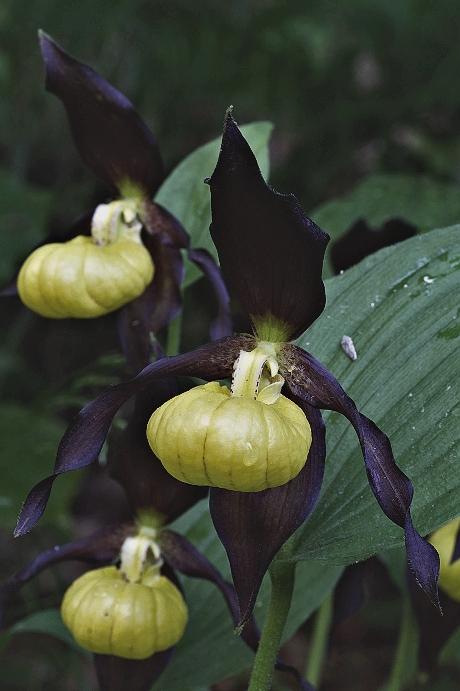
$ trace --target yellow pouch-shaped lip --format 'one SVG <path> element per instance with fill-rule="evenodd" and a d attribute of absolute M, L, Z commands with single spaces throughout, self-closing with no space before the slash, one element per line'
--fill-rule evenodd
<path fill-rule="evenodd" d="M 169 579 L 158 574 L 158 568 L 154 566 L 146 569 L 140 582 L 130 582 L 123 579 L 118 569 L 114 565 L 88 572 L 76 580 L 67 591 L 64 597 L 61 609 L 63 621 L 81 646 L 95 653 L 115 655 L 119 657 L 131 659 L 145 659 L 155 653 L 168 649 L 177 643 L 183 635 L 188 616 L 184 600 L 179 590 Z"/>
<path fill-rule="evenodd" d="M 169 473 L 183 482 L 199 485 L 208 485 L 237 491 L 252 492 L 282 485 L 295 477 L 305 464 L 311 443 L 311 433 L 310 426 L 302 410 L 290 400 L 281 395 L 276 402 L 269 405 L 246 397 L 232 397 L 227 387 L 213 382 L 194 388 L 170 400 L 154 412 L 147 425 L 147 437 L 151 447 Z"/>
<path fill-rule="evenodd" d="M 149 252 L 142 244 L 131 239 L 122 237 L 115 242 L 100 246 L 95 244 L 91 237 L 79 236 L 68 242 L 47 244 L 34 251 L 27 259 L 20 270 L 17 283 L 19 296 L 25 305 L 42 316 L 50 318 L 92 318 L 101 316 L 117 309 L 142 294 L 154 276 L 154 266 Z"/>
<path fill-rule="evenodd" d="M 440 560 L 439 586 L 453 601 L 460 602 L 460 560 L 455 561 L 452 565 L 450 562 L 453 554 L 456 537 L 460 526 L 460 518 L 457 518 L 434 532 L 427 540 L 435 547 L 439 554 Z"/>

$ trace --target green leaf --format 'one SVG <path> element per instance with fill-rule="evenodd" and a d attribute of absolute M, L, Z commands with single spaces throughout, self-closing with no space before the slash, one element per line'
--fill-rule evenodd
<path fill-rule="evenodd" d="M 22 504 L 33 485 L 52 472 L 57 447 L 65 429 L 64 424 L 43 414 L 15 404 L 6 404 L 0 407 L 0 525 L 15 527 Z M 66 521 L 66 508 L 77 479 L 77 474 L 70 473 L 63 476 L 60 480 L 58 492 L 53 492 L 44 515 L 44 520 L 52 521 L 59 520 Z"/>
<path fill-rule="evenodd" d="M 421 232 L 443 227 L 458 222 L 460 215 L 460 190 L 458 185 L 436 181 L 426 176 L 380 174 L 371 176 L 342 198 L 327 202 L 313 211 L 311 215 L 312 219 L 331 236 L 331 241 L 338 239 L 359 219 L 364 218 L 370 226 L 377 229 L 388 219 L 398 217 L 410 222 Z M 328 276 L 333 275 L 328 253 L 325 268 Z"/>
<path fill-rule="evenodd" d="M 183 638 L 176 648 L 173 661 L 154 687 L 156 691 L 185 690 L 200 686 L 206 686 L 252 665 L 254 655 L 239 637 L 234 634 L 231 618 L 222 596 L 215 586 L 201 580 L 188 578 L 183 581 L 189 613 L 189 621 Z M 290 613 L 284 635 L 284 641 L 305 621 L 331 591 L 341 574 L 342 568 L 311 562 L 297 564 L 295 589 Z M 212 525 L 206 502 L 202 502 L 172 527 L 185 534 L 227 578 L 231 580 L 226 555 Z M 268 605 L 270 585 L 267 577 L 262 586 L 255 611 L 259 624 L 263 621 Z"/>
<path fill-rule="evenodd" d="M 192 247 L 207 249 L 217 260 L 217 254 L 209 233 L 209 226 L 211 222 L 210 195 L 208 186 L 204 183 L 204 179 L 211 176 L 217 162 L 222 137 L 218 138 L 199 148 L 183 160 L 172 172 L 161 186 L 155 198 L 156 202 L 162 205 L 177 217 L 190 235 Z M 241 126 L 241 131 L 249 143 L 257 159 L 264 178 L 268 178 L 269 168 L 268 143 L 273 127 L 270 122 L 259 122 Z M 197 268 L 187 260 L 184 287 L 194 282 L 201 274 Z"/>
<path fill-rule="evenodd" d="M 17 623 L 4 633 L 9 636 L 20 633 L 42 633 L 47 634 L 59 639 L 78 650 L 83 652 L 83 648 L 76 643 L 72 635 L 62 620 L 60 610 L 53 608 L 33 613 Z"/>
<path fill-rule="evenodd" d="M 0 283 L 4 283 L 12 278 L 19 265 L 34 246 L 42 240 L 46 233 L 46 225 L 51 207 L 51 194 L 23 183 L 11 172 L 0 169 Z"/>
<path fill-rule="evenodd" d="M 412 513 L 415 525 L 422 535 L 429 533 L 459 514 L 460 474 L 458 469 L 460 441 L 460 388 L 458 384 L 460 333 L 460 225 L 415 237 L 403 243 L 376 253 L 342 275 L 327 281 L 327 307 L 323 315 L 297 342 L 328 367 L 363 413 L 372 419 L 390 438 L 397 462 L 413 482 L 415 490 Z M 403 531 L 385 517 L 368 487 L 364 464 L 355 433 L 348 422 L 337 413 L 324 413 L 327 433 L 326 475 L 318 504 L 312 515 L 295 536 L 295 553 L 298 559 L 322 559 L 329 563 L 344 564 L 364 559 L 376 552 L 403 544 Z M 353 363 L 341 349 L 340 342 L 344 334 L 353 338 L 358 357 Z"/>

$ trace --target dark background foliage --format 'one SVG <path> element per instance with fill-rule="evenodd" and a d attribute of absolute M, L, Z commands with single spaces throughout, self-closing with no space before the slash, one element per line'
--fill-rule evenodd
<path fill-rule="evenodd" d="M 460 12 L 457 0 L 336 0 L 200 0 L 82 0 L 68 4 L 57 0 L 1 0 L 0 11 L 0 279 L 4 287 L 32 248 L 50 233 L 59 238 L 77 216 L 95 202 L 105 201 L 105 195 L 77 155 L 60 102 L 44 90 L 44 68 L 38 46 L 37 29 L 41 27 L 72 54 L 91 65 L 130 99 L 157 137 L 168 172 L 188 153 L 220 134 L 225 108 L 232 103 L 238 123 L 269 119 L 276 125 L 271 143 L 272 185 L 282 192 L 294 192 L 307 212 L 350 189 L 373 173 L 428 174 L 433 181 L 457 183 L 460 175 L 460 91 L 457 87 L 460 64 Z M 88 400 L 102 389 L 128 374 L 118 347 L 113 315 L 94 322 L 51 322 L 32 315 L 14 298 L 0 301 L 0 452 L 1 579 L 45 548 L 123 516 L 126 509 L 122 496 L 99 467 L 88 472 L 85 480 L 70 478 L 61 484 L 46 522 L 19 543 L 12 544 L 11 529 L 18 509 L 29 488 L 50 470 L 55 447 L 69 418 Z M 324 689 L 341 684 L 345 660 L 354 689 L 376 689 L 388 672 L 396 635 L 399 601 L 381 566 L 370 569 L 374 606 L 353 620 L 345 634 L 337 632 L 330 677 L 326 677 Z M 10 645 L 11 661 L 0 666 L 0 689 L 94 689 L 90 665 L 79 667 L 75 651 L 57 643 L 50 654 L 49 640 L 21 635 Z M 53 572 L 28 588 L 12 609 L 11 622 L 36 608 L 59 604 L 59 595 L 76 572 L 68 567 Z M 183 350 L 205 340 L 213 305 L 208 305 L 208 290 L 200 280 L 186 295 Z M 460 689 L 458 667 L 450 666 L 443 689 Z M 299 639 L 301 665 L 310 632 L 309 624 Z M 32 656 L 30 665 L 23 666 L 23 654 Z"/>

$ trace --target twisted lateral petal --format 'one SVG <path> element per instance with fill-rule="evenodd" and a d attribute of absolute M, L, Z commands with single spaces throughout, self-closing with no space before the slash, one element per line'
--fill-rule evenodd
<path fill-rule="evenodd" d="M 269 341 L 282 341 L 303 332 L 324 311 L 325 293 L 321 276 L 324 254 L 329 236 L 308 218 L 293 195 L 282 195 L 271 189 L 264 181 L 253 153 L 229 112 L 225 122 L 221 149 L 217 165 L 210 179 L 212 216 L 210 231 L 218 252 L 220 262 L 226 281 L 232 286 L 242 305 L 253 320 L 260 338 Z M 277 322 L 279 327 L 271 334 L 272 322 Z"/>
<path fill-rule="evenodd" d="M 297 477 L 282 486 L 255 493 L 236 492 L 211 487 L 210 496 L 210 509 L 213 522 L 228 555 L 240 609 L 239 623 L 243 624 L 248 621 L 252 613 L 263 578 L 274 556 L 285 542 L 306 519 L 314 509 L 320 492 L 324 472 L 325 448 L 325 430 L 320 412 L 299 401 L 311 426 L 312 442 L 307 461 Z"/>
<path fill-rule="evenodd" d="M 153 278 L 154 268 L 149 252 L 141 243 L 122 239 L 112 244 L 97 246 L 90 237 L 78 236 L 69 242 L 44 245 L 33 252 L 27 259 L 21 269 L 18 278 L 18 294 L 25 305 L 42 316 L 52 318 L 94 318 L 113 311 L 142 294 Z"/>
<path fill-rule="evenodd" d="M 68 428 L 60 444 L 53 474 L 40 482 L 31 490 L 23 506 L 15 533 L 16 537 L 26 533 L 36 524 L 45 509 L 54 481 L 59 474 L 84 467 L 96 459 L 101 449 L 113 418 L 120 407 L 132 396 L 156 381 L 170 375 L 186 375 L 210 379 L 230 377 L 233 370 L 233 364 L 241 350 L 250 350 L 254 348 L 255 339 L 251 336 L 241 334 L 227 337 L 200 347 L 189 353 L 169 358 L 160 359 L 145 368 L 136 378 L 112 387 L 95 399 L 82 409 Z"/>
<path fill-rule="evenodd" d="M 182 636 L 187 622 L 187 609 L 181 593 L 169 579 L 158 574 L 158 566 L 150 567 L 144 573 L 140 583 L 125 581 L 116 567 L 111 566 L 88 572 L 76 580 L 67 591 L 63 600 L 61 610 L 64 622 L 80 645 L 95 653 L 116 655 L 123 658 L 136 659 L 143 659 L 174 646 Z"/>
<path fill-rule="evenodd" d="M 46 89 L 60 98 L 65 107 L 73 137 L 81 158 L 111 192 L 127 197 L 134 187 L 137 196 L 153 196 L 163 179 L 163 165 L 156 140 L 128 99 L 108 83 L 90 67 L 72 57 L 43 32 L 39 32 L 40 43 L 46 66 Z"/>
<path fill-rule="evenodd" d="M 290 390 L 296 395 L 312 406 L 339 412 L 351 422 L 358 436 L 365 462 L 368 480 L 375 497 L 387 517 L 405 530 L 406 549 L 410 568 L 416 580 L 438 606 L 437 584 L 439 573 L 439 558 L 435 549 L 422 538 L 413 526 L 410 513 L 413 491 L 412 483 L 396 464 L 388 438 L 374 423 L 358 411 L 354 402 L 350 399 L 330 372 L 307 352 L 296 346 L 288 344 L 283 347 L 279 356 L 280 369 Z"/>
<path fill-rule="evenodd" d="M 228 388 L 215 382 L 193 388 L 169 401 L 154 412 L 147 426 L 147 437 L 154 453 L 158 456 L 168 472 L 183 482 L 200 485 L 206 485 L 244 492 L 256 492 L 286 483 L 298 474 L 306 461 L 311 442 L 311 429 L 303 411 L 290 400 L 281 395 L 275 403 L 269 405 L 246 397 L 231 397 Z"/>

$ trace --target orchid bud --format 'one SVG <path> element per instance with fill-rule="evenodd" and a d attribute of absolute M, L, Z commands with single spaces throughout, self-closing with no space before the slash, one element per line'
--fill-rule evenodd
<path fill-rule="evenodd" d="M 303 411 L 294 403 L 280 393 L 284 380 L 277 372 L 276 354 L 272 344 L 262 343 L 251 353 L 242 352 L 236 362 L 231 390 L 215 381 L 196 387 L 172 399 L 156 410 L 150 419 L 147 428 L 147 437 L 152 449 L 169 473 L 179 480 L 191 484 L 206 485 L 245 492 L 255 492 L 285 484 L 296 476 L 305 464 L 312 439 L 310 426 Z"/>
<path fill-rule="evenodd" d="M 439 586 L 453 601 L 460 602 L 460 559 L 451 563 L 457 536 L 460 526 L 460 518 L 456 518 L 433 533 L 427 540 L 436 548 L 440 558 Z"/>
<path fill-rule="evenodd" d="M 130 302 L 142 294 L 154 276 L 154 267 L 150 254 L 142 243 L 140 236 L 142 226 L 137 217 L 132 202 L 119 201 L 97 207 L 92 220 L 92 236 L 78 236 L 65 243 L 52 243 L 41 246 L 28 257 L 20 270 L 17 283 L 19 296 L 25 305 L 42 316 L 52 318 L 94 318 L 109 313 Z"/>
<path fill-rule="evenodd" d="M 178 588 L 168 579 L 159 573 L 159 565 L 153 565 L 144 571 L 139 582 L 125 580 L 120 570 L 112 566 L 89 571 L 75 581 L 65 594 L 61 610 L 64 622 L 80 645 L 94 653 L 115 655 L 119 657 L 140 660 L 174 646 L 182 637 L 188 617 L 185 602 Z"/>

